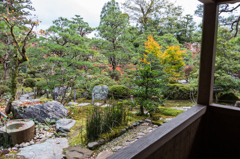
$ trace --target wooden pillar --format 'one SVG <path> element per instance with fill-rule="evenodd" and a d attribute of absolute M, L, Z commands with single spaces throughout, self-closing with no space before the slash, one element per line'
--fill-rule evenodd
<path fill-rule="evenodd" d="M 207 105 L 211 104 L 213 99 L 213 93 L 214 75 L 215 65 L 216 45 L 217 40 L 218 20 L 218 15 L 219 7 L 217 3 L 208 3 L 204 5 L 203 25 L 202 38 L 201 48 L 200 63 L 199 77 L 198 94 L 198 98 L 197 102 L 198 104 Z"/>

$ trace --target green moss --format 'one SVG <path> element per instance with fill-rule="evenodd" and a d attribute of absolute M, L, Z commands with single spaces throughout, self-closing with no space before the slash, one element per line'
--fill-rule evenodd
<path fill-rule="evenodd" d="M 120 136 L 121 134 L 121 130 L 126 128 L 126 126 L 120 126 L 113 128 L 111 132 L 107 133 L 101 134 L 98 140 L 105 139 L 109 140 L 107 141 L 114 139 L 116 137 Z"/>
<path fill-rule="evenodd" d="M 53 101 L 52 99 L 41 99 L 40 102 Z"/>
<path fill-rule="evenodd" d="M 152 116 L 152 120 L 157 121 L 158 121 L 161 116 L 162 118 L 162 114 L 158 113 L 152 113 L 151 116 Z"/>
<path fill-rule="evenodd" d="M 159 125 L 160 125 L 165 121 L 161 120 L 162 121 L 159 120 L 157 121 L 152 121 L 152 124 Z"/>
<path fill-rule="evenodd" d="M 179 110 L 167 107 L 158 107 L 158 108 L 155 112 L 155 113 L 159 113 L 163 115 L 170 116 L 176 116 L 182 113 L 183 112 L 185 112 L 183 110 Z"/>
<path fill-rule="evenodd" d="M 186 100 L 178 101 L 171 100 L 167 100 L 166 102 L 165 100 L 165 106 L 163 107 L 184 107 L 182 106 L 186 107 L 195 105 L 197 103 L 194 103 L 190 101 Z"/>

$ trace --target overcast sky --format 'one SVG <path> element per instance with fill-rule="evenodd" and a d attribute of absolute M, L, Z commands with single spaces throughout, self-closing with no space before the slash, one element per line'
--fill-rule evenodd
<path fill-rule="evenodd" d="M 32 0 L 32 4 L 36 11 L 32 13 L 35 14 L 42 23 L 37 27 L 37 30 L 43 29 L 47 29 L 48 27 L 52 25 L 52 21 L 57 19 L 58 17 L 71 18 L 75 15 L 82 15 L 80 16 L 84 18 L 84 21 L 88 22 L 91 28 L 92 27 L 96 27 L 99 25 L 100 19 L 100 15 L 102 8 L 105 3 L 109 1 L 110 0 Z M 175 0 L 176 4 L 182 6 L 184 10 L 184 15 L 189 14 L 193 15 L 197 7 L 198 6 L 196 5 L 201 3 L 197 0 Z M 199 17 L 194 17 L 195 22 L 199 23 L 201 21 Z M 127 0 L 115 0 L 121 4 Z M 170 1 L 174 2 L 174 0 Z"/>

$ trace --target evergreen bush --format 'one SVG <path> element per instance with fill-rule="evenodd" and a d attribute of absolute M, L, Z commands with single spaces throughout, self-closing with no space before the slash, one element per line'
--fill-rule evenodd
<path fill-rule="evenodd" d="M 47 81 L 43 80 L 42 81 L 38 81 L 36 82 L 36 86 L 38 91 L 45 90 L 47 87 Z"/>
<path fill-rule="evenodd" d="M 9 87 L 5 85 L 0 85 L 0 95 L 5 94 L 3 93 L 7 93 L 11 91 Z"/>
<path fill-rule="evenodd" d="M 24 80 L 24 86 L 27 87 L 31 87 L 31 88 L 35 87 L 36 84 L 36 80 L 32 78 L 28 78 Z"/>
<path fill-rule="evenodd" d="M 129 88 L 123 85 L 114 85 L 110 87 L 109 92 L 110 97 L 111 95 L 118 96 L 128 96 L 130 91 L 129 92 Z"/>
<path fill-rule="evenodd" d="M 178 84 L 169 84 L 167 85 L 168 89 L 164 94 L 164 97 L 168 99 L 181 100 L 191 99 L 190 98 L 190 94 L 191 88 L 190 90 L 190 85 Z M 197 92 L 194 92 L 194 96 L 198 95 L 197 94 Z"/>
<path fill-rule="evenodd" d="M 33 92 L 33 89 L 30 87 L 23 87 L 24 91 L 25 92 L 30 93 L 28 92 Z"/>

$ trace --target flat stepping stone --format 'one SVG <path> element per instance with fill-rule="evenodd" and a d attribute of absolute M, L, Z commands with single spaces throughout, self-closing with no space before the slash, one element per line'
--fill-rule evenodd
<path fill-rule="evenodd" d="M 101 154 L 100 152 L 96 158 L 97 159 L 105 159 L 113 154 L 113 152 L 109 151 L 102 151 Z"/>
<path fill-rule="evenodd" d="M 101 106 L 103 104 L 101 103 L 94 103 L 95 106 Z"/>
<path fill-rule="evenodd" d="M 77 106 L 85 106 L 90 105 L 90 103 L 81 103 Z"/>
<path fill-rule="evenodd" d="M 113 105 L 107 104 L 103 105 L 100 107 L 111 107 Z"/>
<path fill-rule="evenodd" d="M 68 106 L 77 105 L 79 103 L 75 102 L 70 102 L 66 105 Z"/>
<path fill-rule="evenodd" d="M 68 140 L 65 138 L 58 138 L 54 139 L 49 139 L 47 140 L 43 143 L 33 145 L 22 148 L 20 148 L 20 152 L 16 155 L 18 156 L 22 156 L 28 159 L 44 159 L 61 158 L 63 157 L 62 153 L 64 148 L 66 148 L 70 145 L 68 145 Z"/>
<path fill-rule="evenodd" d="M 192 107 L 170 107 L 174 109 L 181 110 L 185 111 L 191 108 Z"/>
<path fill-rule="evenodd" d="M 61 119 L 57 121 L 56 124 L 56 128 L 59 129 L 60 127 L 64 129 L 66 129 L 70 131 L 70 128 L 74 126 L 76 122 L 75 120 L 69 119 Z"/>
<path fill-rule="evenodd" d="M 67 159 L 78 159 L 76 158 L 81 159 L 90 158 L 93 152 L 94 151 L 88 150 L 90 149 L 83 148 L 79 145 L 77 146 L 70 147 L 66 149 L 65 150 L 65 151 Z"/>

